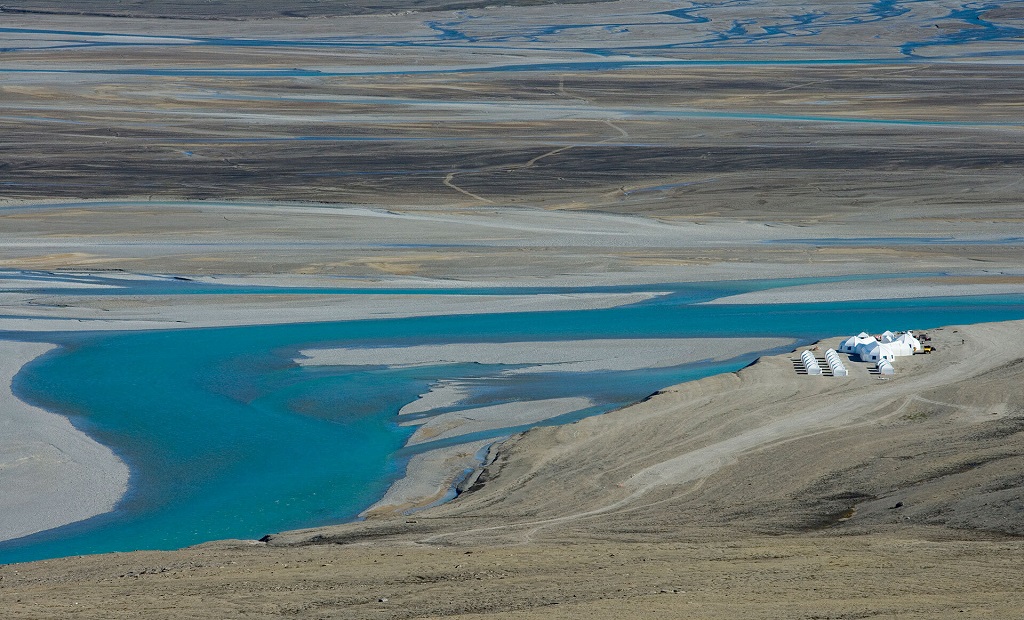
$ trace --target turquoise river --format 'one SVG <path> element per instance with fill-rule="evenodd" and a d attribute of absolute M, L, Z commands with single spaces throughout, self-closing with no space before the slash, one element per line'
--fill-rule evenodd
<path fill-rule="evenodd" d="M 786 337 L 802 343 L 863 330 L 910 329 L 1024 318 L 1024 296 L 1016 295 L 780 305 L 702 305 L 698 302 L 744 291 L 799 282 L 657 285 L 645 289 L 671 293 L 631 306 L 598 310 L 468 315 L 325 323 L 117 333 L 86 332 L 36 334 L 33 338 L 62 345 L 23 368 L 14 382 L 15 393 L 25 401 L 68 416 L 75 426 L 109 447 L 131 467 L 129 491 L 114 511 L 88 520 L 0 544 L 0 563 L 120 550 L 177 548 L 219 538 L 257 538 L 272 532 L 348 521 L 379 499 L 416 452 L 438 447 L 439 442 L 404 448 L 413 428 L 398 426 L 397 411 L 441 379 L 462 379 L 474 386 L 469 398 L 443 411 L 533 399 L 586 395 L 597 405 L 548 422 L 563 423 L 632 403 L 667 385 L 741 368 L 764 351 L 731 360 L 625 372 L 499 375 L 507 367 L 472 364 L 407 367 L 300 367 L 294 362 L 299 350 L 313 346 L 401 346 L 431 343 L 583 340 L 601 338 Z M 471 436 L 475 439 L 506 436 L 520 427 Z M 0 338 L 28 338 L 27 334 L 0 333 Z"/>

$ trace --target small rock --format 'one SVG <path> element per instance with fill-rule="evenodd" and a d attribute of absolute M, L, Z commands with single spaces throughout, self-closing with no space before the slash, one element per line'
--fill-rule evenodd
<path fill-rule="evenodd" d="M 389 602 L 389 599 L 386 597 L 382 597 L 378 599 L 379 604 L 380 603 L 385 603 Z"/>

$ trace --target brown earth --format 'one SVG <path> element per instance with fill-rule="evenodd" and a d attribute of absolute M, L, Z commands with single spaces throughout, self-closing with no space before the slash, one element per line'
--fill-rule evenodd
<path fill-rule="evenodd" d="M 278 200 L 422 207 L 495 205 L 594 210 L 668 217 L 729 217 L 810 224 L 841 216 L 865 220 L 917 209 L 937 209 L 954 217 L 985 217 L 1020 209 L 1019 174 L 1024 166 L 1018 96 L 1024 79 L 1014 66 L 958 65 L 902 66 L 667 67 L 596 72 L 453 73 L 440 75 L 259 77 L 128 75 L 0 86 L 6 114 L 0 121 L 6 144 L 0 159 L 4 198 L 29 200 L 99 198 Z M 130 58 L 103 48 L 81 50 L 68 60 L 48 50 L 9 52 L 4 59 L 30 66 L 101 68 L 269 69 L 371 61 L 356 57 L 327 58 L 299 49 L 282 58 L 277 48 L 245 50 L 204 47 L 167 50 L 142 48 Z"/>

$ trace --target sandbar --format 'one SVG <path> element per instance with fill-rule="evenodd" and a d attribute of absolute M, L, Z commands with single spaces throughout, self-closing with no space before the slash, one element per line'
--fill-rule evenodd
<path fill-rule="evenodd" d="M 405 405 L 399 411 L 399 415 L 408 415 L 426 412 L 431 410 L 454 405 L 469 395 L 469 391 L 465 383 L 455 380 L 440 380 L 431 385 L 429 391 L 420 395 L 416 400 Z"/>
<path fill-rule="evenodd" d="M 865 300 L 968 296 L 977 295 L 1024 294 L 1024 281 L 1017 283 L 985 283 L 983 277 L 967 284 L 962 282 L 946 284 L 940 281 L 924 283 L 912 280 L 894 279 L 881 279 L 868 282 L 843 282 L 797 286 L 750 292 L 737 295 L 723 297 L 704 303 L 711 304 L 762 304 L 819 303 Z"/>
<path fill-rule="evenodd" d="M 362 365 L 395 367 L 463 363 L 498 364 L 514 366 L 501 372 L 507 376 L 536 373 L 622 371 L 673 366 L 705 360 L 724 360 L 754 351 L 780 347 L 791 343 L 791 339 L 771 338 L 687 339 L 604 339 L 548 342 L 470 343 L 397 347 L 310 349 L 300 352 L 299 365 Z M 543 400 L 528 400 L 449 411 L 400 422 L 403 426 L 420 426 L 406 444 L 413 446 L 436 440 L 447 440 L 475 433 L 535 424 L 590 407 L 595 403 L 587 397 L 566 397 Z M 452 448 L 441 448 L 439 452 L 432 451 L 414 458 L 405 477 L 393 484 L 386 497 L 366 512 L 378 518 L 392 510 L 405 511 L 437 501 L 439 485 L 448 489 L 465 468 L 480 465 L 463 455 L 456 459 L 458 466 L 451 465 Z M 399 410 L 402 416 L 428 413 L 455 405 L 469 394 L 464 385 L 455 380 L 443 380 L 432 385 L 430 390 Z"/>
<path fill-rule="evenodd" d="M 538 423 L 552 418 L 588 408 L 594 404 L 591 399 L 580 397 L 567 397 L 542 400 L 528 400 L 467 409 L 445 413 L 422 419 L 402 422 L 403 426 L 419 426 L 406 445 L 416 445 L 431 441 L 456 437 L 472 433 Z"/>
<path fill-rule="evenodd" d="M 486 342 L 394 347 L 305 349 L 295 362 L 304 366 L 327 365 L 362 365 L 394 367 L 466 363 L 492 364 L 525 366 L 505 371 L 511 373 L 620 371 L 673 366 L 706 360 L 725 360 L 747 353 L 784 346 L 793 340 L 782 338 L 679 338 L 675 339 L 602 339 L 495 343 Z"/>
<path fill-rule="evenodd" d="M 0 316 L 0 330 L 30 332 L 61 331 L 116 331 L 190 328 L 356 320 L 509 312 L 533 312 L 608 308 L 636 303 L 658 296 L 658 292 L 616 293 L 580 293 L 521 295 L 430 295 L 422 294 L 400 295 L 377 294 L 343 295 L 212 295 L 177 296 L 173 298 L 119 297 L 85 298 L 77 296 L 52 296 L 44 302 L 39 296 L 0 290 L 0 308 L 11 314 Z"/>
<path fill-rule="evenodd" d="M 67 418 L 24 403 L 11 393 L 11 381 L 22 366 L 53 348 L 50 344 L 0 340 L 0 448 L 0 493 L 5 507 L 0 513 L 0 540 L 11 539 L 82 520 L 112 510 L 126 491 L 129 474 L 127 466 L 108 449 L 74 427 Z"/>
<path fill-rule="evenodd" d="M 455 492 L 454 486 L 469 475 L 481 465 L 481 452 L 487 447 L 495 443 L 495 439 L 487 439 L 430 450 L 413 456 L 407 466 L 406 475 L 391 486 L 383 498 L 361 513 L 362 517 L 392 516 L 418 510 L 453 496 Z"/>

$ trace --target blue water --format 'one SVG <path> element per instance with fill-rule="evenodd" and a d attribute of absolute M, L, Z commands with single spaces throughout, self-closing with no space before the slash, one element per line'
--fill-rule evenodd
<path fill-rule="evenodd" d="M 573 51 L 600 57 L 634 57 L 625 61 L 596 63 L 580 62 L 414 70 L 418 73 L 430 72 L 611 70 L 653 63 L 702 66 L 718 64 L 697 59 L 662 58 L 660 51 L 689 51 L 788 48 L 805 50 L 798 64 L 815 64 L 842 53 L 843 41 L 865 36 L 858 31 L 841 32 L 874 22 L 889 22 L 894 33 L 903 32 L 915 39 L 882 43 L 887 59 L 857 58 L 827 60 L 823 62 L 877 63 L 976 58 L 1020 57 L 1024 50 L 1019 44 L 1024 37 L 1024 29 L 1009 19 L 991 21 L 987 16 L 991 10 L 1013 4 L 1003 1 L 964 2 L 948 6 L 948 15 L 933 16 L 929 9 L 937 3 L 927 0 L 877 0 L 851 3 L 822 3 L 811 8 L 793 4 L 794 14 L 778 13 L 762 2 L 703 3 L 689 2 L 683 7 L 649 13 L 608 13 L 600 23 L 575 23 L 571 15 L 552 15 L 553 23 L 500 23 L 469 11 L 455 12 L 443 20 L 425 19 L 420 30 L 396 36 L 350 34 L 331 37 L 283 38 L 237 38 L 186 34 L 168 42 L 163 36 L 131 33 L 0 27 L 0 35 L 7 35 L 12 46 L 0 48 L 0 54 L 34 49 L 35 42 L 23 43 L 21 36 L 47 35 L 52 38 L 50 48 L 204 46 L 238 48 L 345 49 L 392 50 L 401 56 L 409 50 L 466 49 L 516 53 L 527 42 L 533 51 Z M 96 73 L 108 75 L 207 76 L 258 78 L 339 76 L 353 74 L 296 67 L 270 70 L 229 68 L 113 70 L 96 72 L 68 70 L 73 73 Z M 365 74 L 381 75 L 414 72 L 410 70 L 366 70 Z M 788 63 L 767 59 L 737 61 L 744 65 Z M 60 69 L 0 69 L 13 72 L 64 72 Z M 998 44 L 1000 49 L 972 50 L 973 43 Z M 743 19 L 735 19 L 728 6 L 744 6 Z M 647 36 L 629 36 L 634 32 L 653 33 L 657 43 L 647 44 Z M 592 40 L 601 44 L 574 48 L 572 43 Z"/>
<path fill-rule="evenodd" d="M 660 67 L 749 66 L 828 66 L 906 64 L 906 59 L 852 58 L 848 59 L 764 60 L 708 60 L 648 59 L 601 61 L 579 61 L 518 63 L 494 66 L 433 69 L 413 69 L 409 68 L 377 70 L 330 71 L 315 69 L 238 69 L 230 68 L 174 69 L 51 69 L 29 69 L 0 67 L 0 74 L 63 74 L 129 76 L 178 77 L 265 78 L 300 77 L 347 77 L 419 74 L 501 73 L 559 71 L 595 72 L 632 68 Z"/>
<path fill-rule="evenodd" d="M 870 246 L 881 242 L 890 245 L 1024 245 L 1024 238 L 1015 236 L 987 239 L 966 239 L 951 237 L 895 237 L 877 238 L 873 237 L 841 238 L 791 239 L 765 241 L 766 244 L 792 244 L 841 247 L 848 246 Z"/>
<path fill-rule="evenodd" d="M 927 272 L 880 274 L 858 274 L 843 276 L 811 278 L 788 278 L 769 280 L 735 280 L 718 282 L 579 286 L 465 287 L 376 288 L 351 286 L 325 287 L 279 287 L 223 284 L 207 281 L 197 281 L 181 276 L 163 276 L 142 280 L 125 279 L 94 273 L 83 274 L 43 271 L 0 270 L 0 286 L 6 291 L 25 291 L 49 294 L 84 294 L 89 296 L 160 295 L 396 295 L 465 295 L 474 296 L 603 293 L 666 292 L 677 302 L 683 300 L 691 302 L 709 301 L 720 297 L 777 287 L 849 281 L 942 276 L 940 272 Z M 425 244 L 388 244 L 388 247 L 466 247 L 449 244 L 441 246 Z M 360 282 L 361 278 L 338 278 L 339 285 Z M 103 287 L 85 290 L 73 286 L 82 284 Z M 366 244 L 362 247 L 379 247 L 384 244 Z M 30 281 L 37 284 L 26 287 L 22 281 Z M 94 203 L 103 206 L 117 203 Z"/>
<path fill-rule="evenodd" d="M 1018 56 L 1024 53 L 1024 49 L 1021 45 L 1024 40 L 1024 28 L 1010 25 L 996 24 L 983 18 L 986 12 L 1002 7 L 1004 3 L 994 2 L 970 2 L 962 5 L 959 9 L 954 9 L 946 16 L 946 20 L 962 22 L 962 28 L 958 30 L 941 31 L 933 39 L 909 42 L 901 47 L 901 53 L 908 57 L 918 57 L 917 51 L 923 48 L 942 46 L 956 46 L 975 43 L 1004 42 L 1014 45 L 1012 49 L 995 52 L 983 52 L 973 54 L 980 57 L 997 55 Z"/>
<path fill-rule="evenodd" d="M 439 379 L 466 379 L 473 387 L 471 396 L 457 408 L 541 398 L 589 396 L 596 406 L 551 421 L 566 422 L 633 402 L 666 385 L 740 368 L 755 357 L 643 371 L 499 376 L 504 367 L 471 364 L 393 369 L 378 367 L 299 367 L 292 362 L 298 350 L 310 346 L 373 346 L 455 342 L 728 336 L 735 337 L 783 336 L 805 341 L 836 334 L 1024 318 L 1024 296 L 900 300 L 871 302 L 754 306 L 694 305 L 712 295 L 705 286 L 676 286 L 674 294 L 632 306 L 603 310 L 458 316 L 117 334 L 47 334 L 40 338 L 65 345 L 25 367 L 15 380 L 15 390 L 24 400 L 67 415 L 77 427 L 112 448 L 132 469 L 129 493 L 112 513 L 0 545 L 0 563 L 77 554 L 145 548 L 168 549 L 220 538 L 255 538 L 271 532 L 348 521 L 380 497 L 414 453 L 437 445 L 402 448 L 413 429 L 397 425 L 397 411 Z M 479 440 L 518 431 L 521 427 L 471 436 Z"/>

